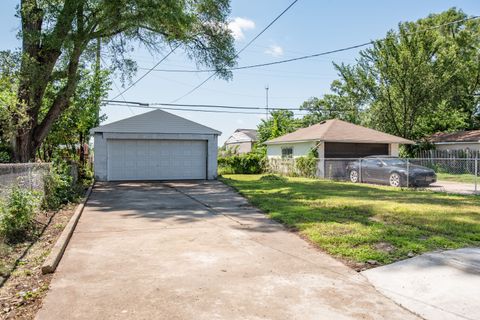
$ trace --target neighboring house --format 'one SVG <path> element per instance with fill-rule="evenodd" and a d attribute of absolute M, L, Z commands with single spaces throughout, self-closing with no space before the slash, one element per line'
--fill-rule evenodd
<path fill-rule="evenodd" d="M 372 155 L 383 155 L 398 156 L 400 144 L 413 144 L 414 142 L 406 139 L 361 126 L 336 119 L 332 119 L 313 125 L 265 142 L 267 146 L 267 155 L 269 160 L 295 158 L 308 155 L 312 150 L 316 149 L 318 153 L 318 158 L 323 160 L 319 161 L 318 175 L 323 177 L 325 164 L 323 159 L 346 158 L 355 158 L 364 157 Z"/>
<path fill-rule="evenodd" d="M 95 128 L 90 131 L 94 134 L 94 149 L 95 153 L 94 162 L 95 179 L 99 181 L 145 180 L 215 179 L 217 175 L 217 151 L 218 137 L 221 132 L 161 110 L 156 110 Z"/>
<path fill-rule="evenodd" d="M 462 131 L 450 133 L 438 133 L 434 134 L 427 138 L 428 141 L 435 145 L 435 150 L 456 151 L 462 150 L 463 151 L 480 152 L 480 130 L 473 130 L 469 131 Z"/>
<path fill-rule="evenodd" d="M 237 129 L 227 140 L 225 143 L 225 148 L 229 150 L 233 150 L 239 153 L 246 153 L 251 152 L 254 145 L 258 139 L 258 135 L 257 130 L 251 129 Z"/>

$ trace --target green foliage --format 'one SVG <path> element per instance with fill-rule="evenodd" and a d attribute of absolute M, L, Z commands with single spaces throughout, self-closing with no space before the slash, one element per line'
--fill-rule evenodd
<path fill-rule="evenodd" d="M 46 209 L 56 210 L 62 205 L 74 200 L 77 195 L 77 191 L 76 187 L 73 183 L 73 179 L 70 173 L 71 167 L 67 163 L 60 161 L 53 164 L 49 174 L 45 176 L 44 185 L 44 194 L 42 206 Z"/>
<path fill-rule="evenodd" d="M 337 118 L 365 125 L 395 135 L 414 140 L 439 131 L 451 131 L 480 128 L 480 80 L 479 48 L 480 38 L 480 21 L 472 20 L 455 23 L 449 23 L 469 17 L 460 10 L 451 9 L 439 14 L 433 14 L 413 22 L 403 22 L 398 25 L 398 30 L 390 30 L 384 39 L 374 42 L 373 46 L 360 52 L 360 56 L 354 65 L 334 64 L 340 78 L 332 83 L 331 88 L 333 93 L 325 95 L 320 99 L 314 98 L 307 101 L 301 106 L 310 113 L 304 118 L 305 126 L 329 118 Z M 445 25 L 436 29 L 437 25 Z M 409 155 L 414 151 L 408 150 Z"/>
<path fill-rule="evenodd" d="M 39 196 L 30 190 L 14 186 L 5 202 L 0 208 L 0 232 L 7 240 L 12 242 L 21 240 L 28 236 L 34 227 L 34 219 L 39 200 Z"/>
<path fill-rule="evenodd" d="M 300 157 L 295 159 L 295 165 L 297 170 L 297 174 L 303 177 L 314 177 L 316 176 L 317 166 L 317 160 L 316 158 L 311 156 L 306 156 L 308 157 Z"/>
<path fill-rule="evenodd" d="M 283 135 L 295 131 L 302 126 L 301 120 L 294 118 L 294 114 L 292 111 L 284 110 L 275 110 L 270 113 L 268 120 L 264 120 L 257 126 L 259 143 L 262 143 L 266 141 Z"/>
<path fill-rule="evenodd" d="M 0 163 L 7 163 L 11 162 L 11 160 L 10 153 L 4 150 L 0 150 Z"/>
<path fill-rule="evenodd" d="M 62 1 L 22 1 L 17 14 L 21 28 L 19 35 L 22 41 L 21 64 L 18 80 L 17 100 L 23 105 L 28 106 L 28 121 L 14 132 L 16 142 L 14 152 L 15 159 L 23 163 L 34 158 L 38 149 L 56 121 L 68 108 L 72 99 L 78 91 L 77 87 L 83 75 L 82 68 L 98 69 L 100 52 L 100 45 L 111 66 L 111 71 L 119 74 L 123 82 L 130 80 L 137 69 L 136 62 L 131 57 L 132 51 L 140 46 L 146 47 L 153 55 L 162 57 L 172 50 L 183 50 L 187 57 L 193 60 L 199 65 L 215 69 L 217 75 L 228 80 L 232 75 L 230 68 L 236 64 L 236 54 L 233 35 L 228 28 L 228 18 L 230 11 L 230 0 L 138 0 L 98 1 L 84 0 Z M 47 88 L 51 88 L 54 93 L 49 97 Z"/>
<path fill-rule="evenodd" d="M 266 175 L 262 175 L 260 179 L 260 181 L 264 181 L 280 183 L 285 183 L 288 181 L 286 177 L 277 175 L 275 174 L 268 174 Z"/>
<path fill-rule="evenodd" d="M 248 174 L 260 173 L 264 171 L 265 165 L 265 159 L 263 155 L 258 153 L 248 153 L 246 154 L 234 155 L 223 157 L 218 157 L 218 164 L 220 173 L 223 174 L 229 173 Z"/>

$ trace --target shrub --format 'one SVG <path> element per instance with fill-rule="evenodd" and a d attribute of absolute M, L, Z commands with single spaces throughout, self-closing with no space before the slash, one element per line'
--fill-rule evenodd
<path fill-rule="evenodd" d="M 39 201 L 39 197 L 36 193 L 26 189 L 15 186 L 12 189 L 4 204 L 0 208 L 0 233 L 9 241 L 19 241 L 26 237 L 32 230 L 34 226 L 34 220 L 35 214 Z"/>
<path fill-rule="evenodd" d="M 316 176 L 317 166 L 317 159 L 313 157 L 308 156 L 306 157 L 301 157 L 297 158 L 295 163 L 297 171 L 300 176 L 309 177 L 314 177 Z"/>
<path fill-rule="evenodd" d="M 221 173 L 242 174 L 253 174 L 260 173 L 264 171 L 265 163 L 265 159 L 263 155 L 255 153 L 249 153 L 247 154 L 235 155 L 224 157 L 219 157 L 218 162 L 219 168 Z"/>
<path fill-rule="evenodd" d="M 61 205 L 74 200 L 77 195 L 76 188 L 73 183 L 73 179 L 70 173 L 70 166 L 64 162 L 55 162 L 49 172 L 45 177 L 44 182 L 44 194 L 42 206 L 46 209 L 58 209 Z"/>

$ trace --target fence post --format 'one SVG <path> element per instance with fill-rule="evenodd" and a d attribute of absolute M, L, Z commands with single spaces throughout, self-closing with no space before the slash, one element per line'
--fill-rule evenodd
<path fill-rule="evenodd" d="M 477 187 L 478 171 L 478 156 L 476 156 L 475 159 L 475 168 L 474 173 L 475 171 L 475 176 L 474 180 L 475 184 L 474 191 L 476 195 L 477 193 Z"/>
<path fill-rule="evenodd" d="M 407 173 L 406 186 L 408 189 L 409 185 L 409 171 L 410 167 L 409 164 L 409 160 L 407 157 L 407 165 L 406 163 L 407 167 Z"/>
<path fill-rule="evenodd" d="M 358 177 L 359 181 L 357 182 L 361 183 L 362 181 L 362 158 L 359 158 L 359 179 Z"/>

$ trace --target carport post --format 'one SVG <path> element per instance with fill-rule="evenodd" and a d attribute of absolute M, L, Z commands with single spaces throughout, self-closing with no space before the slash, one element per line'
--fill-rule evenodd
<path fill-rule="evenodd" d="M 406 163 L 407 171 L 406 186 L 408 189 L 409 185 L 409 171 L 410 167 L 409 160 L 407 157 L 407 165 Z"/>
<path fill-rule="evenodd" d="M 361 183 L 362 181 L 362 158 L 359 158 L 359 181 L 357 182 Z"/>

